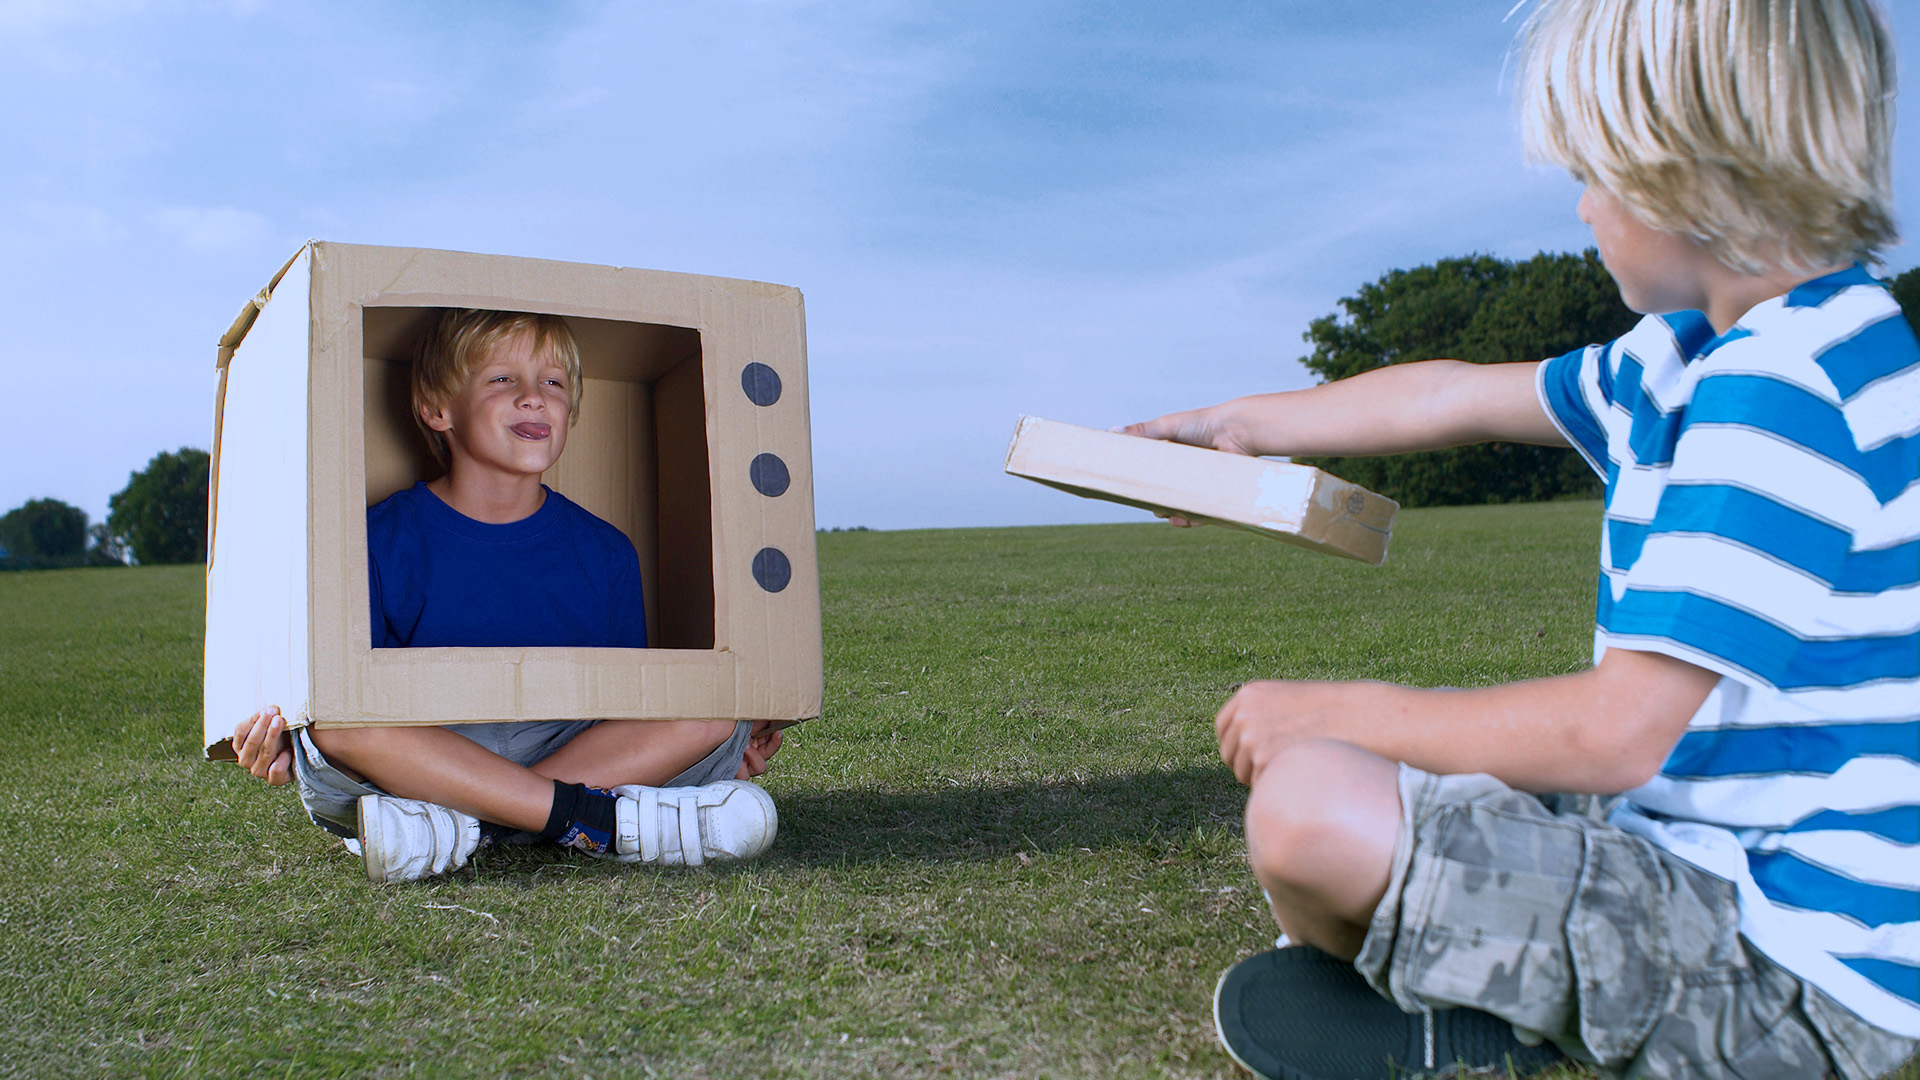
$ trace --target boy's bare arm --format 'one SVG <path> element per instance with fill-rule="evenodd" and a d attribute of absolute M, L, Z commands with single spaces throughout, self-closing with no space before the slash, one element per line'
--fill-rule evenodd
<path fill-rule="evenodd" d="M 1432 690 L 1369 682 L 1254 682 L 1239 689 L 1215 719 L 1222 756 L 1242 782 L 1249 784 L 1282 749 L 1307 740 L 1336 740 L 1439 774 L 1485 772 L 1520 790 L 1614 794 L 1640 785 L 1655 774 L 1720 676 L 1710 671 L 1660 654 L 1614 648 L 1592 669 L 1575 674 L 1472 690 Z"/>
<path fill-rule="evenodd" d="M 1124 428 L 1127 433 L 1256 456 L 1383 455 L 1493 441 L 1568 445 L 1540 404 L 1533 385 L 1537 363 L 1475 364 L 1452 360 L 1432 360 L 1377 369 L 1343 380 L 1302 390 L 1247 396 L 1204 409 L 1175 413 Z"/>

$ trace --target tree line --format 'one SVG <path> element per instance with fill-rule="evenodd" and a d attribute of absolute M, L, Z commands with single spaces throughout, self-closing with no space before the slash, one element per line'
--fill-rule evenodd
<path fill-rule="evenodd" d="M 1300 362 L 1326 382 L 1383 366 L 1440 357 L 1483 363 L 1539 360 L 1620 336 L 1639 318 L 1625 307 L 1593 248 L 1580 253 L 1543 253 L 1518 262 L 1478 254 L 1390 272 L 1338 302 L 1341 310 L 1314 320 L 1302 337 L 1314 350 Z M 189 563 L 206 559 L 209 454 L 186 448 L 158 454 L 110 499 L 107 521 L 90 525 L 85 511 L 56 499 L 34 499 L 0 517 L 0 570 L 102 565 Z M 1496 443 L 1388 457 L 1326 457 L 1301 459 L 1413 507 L 1599 496 L 1601 483 L 1571 449 Z M 1920 333 L 1920 267 L 1887 281 L 1910 321 Z"/>
<path fill-rule="evenodd" d="M 53 498 L 33 499 L 0 517 L 0 570 L 42 569 L 81 566 L 118 566 L 130 561 L 145 565 L 205 561 L 208 523 L 209 455 L 203 450 L 184 448 L 156 455 L 144 470 L 133 472 L 126 488 L 110 497 L 107 521 L 91 525 L 84 510 Z"/>
<path fill-rule="evenodd" d="M 1483 256 L 1446 259 L 1410 270 L 1393 270 L 1339 302 L 1341 311 L 1314 320 L 1303 337 L 1314 349 L 1301 363 L 1327 382 L 1394 364 L 1436 358 L 1492 363 L 1541 360 L 1620 336 L 1641 318 L 1625 307 L 1594 248 L 1577 254 L 1546 252 L 1518 262 Z M 1599 497 L 1602 483 L 1572 449 L 1495 443 L 1384 457 L 1299 458 L 1411 507 Z M 1911 324 L 1920 332 L 1920 267 L 1887 282 Z"/>

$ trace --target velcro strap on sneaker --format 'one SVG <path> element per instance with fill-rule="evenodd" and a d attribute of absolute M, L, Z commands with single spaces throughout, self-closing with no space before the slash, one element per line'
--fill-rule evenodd
<path fill-rule="evenodd" d="M 616 802 L 616 826 L 615 845 L 612 854 L 631 857 L 636 856 L 642 847 L 639 835 L 639 806 L 637 800 L 629 795 L 619 795 Z"/>
<path fill-rule="evenodd" d="M 659 790 L 650 786 L 641 788 L 639 794 L 638 833 L 641 862 L 654 865 L 662 860 L 660 820 Z"/>
<path fill-rule="evenodd" d="M 677 804 L 682 860 L 685 865 L 698 866 L 704 864 L 704 847 L 701 836 L 698 797 L 677 799 Z"/>
<path fill-rule="evenodd" d="M 433 874 L 442 874 L 465 861 L 460 859 L 463 834 L 462 822 L 458 816 L 436 807 L 428 807 L 425 814 L 428 825 L 428 834 L 431 839 L 430 865 Z"/>

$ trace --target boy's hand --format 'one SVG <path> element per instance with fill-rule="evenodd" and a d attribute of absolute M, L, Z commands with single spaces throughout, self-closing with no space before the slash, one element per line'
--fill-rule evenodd
<path fill-rule="evenodd" d="M 1157 439 L 1250 456 L 1256 456 L 1237 426 L 1229 422 L 1225 405 L 1167 414 L 1149 421 L 1127 425 L 1117 430 L 1124 434 Z"/>
<path fill-rule="evenodd" d="M 1257 456 L 1242 441 L 1241 436 L 1224 419 L 1225 406 L 1214 407 L 1171 413 L 1149 421 L 1127 425 L 1115 430 L 1125 434 L 1174 442 L 1248 456 Z M 1172 525 L 1183 528 L 1190 527 L 1195 523 L 1174 514 L 1160 514 Z"/>
<path fill-rule="evenodd" d="M 253 716 L 240 722 L 236 727 L 232 742 L 239 764 L 253 775 L 261 778 L 271 785 L 282 785 L 292 780 L 292 753 L 284 720 L 277 706 L 267 706 Z"/>
<path fill-rule="evenodd" d="M 783 731 L 774 727 L 772 721 L 760 720 L 754 722 L 748 743 L 744 751 L 742 762 L 736 774 L 736 780 L 750 780 L 766 772 L 768 767 L 768 761 L 779 749 L 783 741 Z"/>
<path fill-rule="evenodd" d="M 1352 687 L 1363 684 L 1271 680 L 1246 683 L 1231 696 L 1216 716 L 1216 729 L 1221 757 L 1241 783 L 1249 785 L 1275 756 L 1298 742 L 1330 736 L 1342 699 L 1352 696 Z"/>

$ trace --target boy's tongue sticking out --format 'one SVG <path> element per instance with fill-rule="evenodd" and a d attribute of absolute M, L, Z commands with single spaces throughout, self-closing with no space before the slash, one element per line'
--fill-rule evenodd
<path fill-rule="evenodd" d="M 551 426 L 545 423 L 529 422 L 523 422 L 512 425 L 511 430 L 520 438 L 532 440 L 543 440 L 549 437 L 551 430 Z"/>

